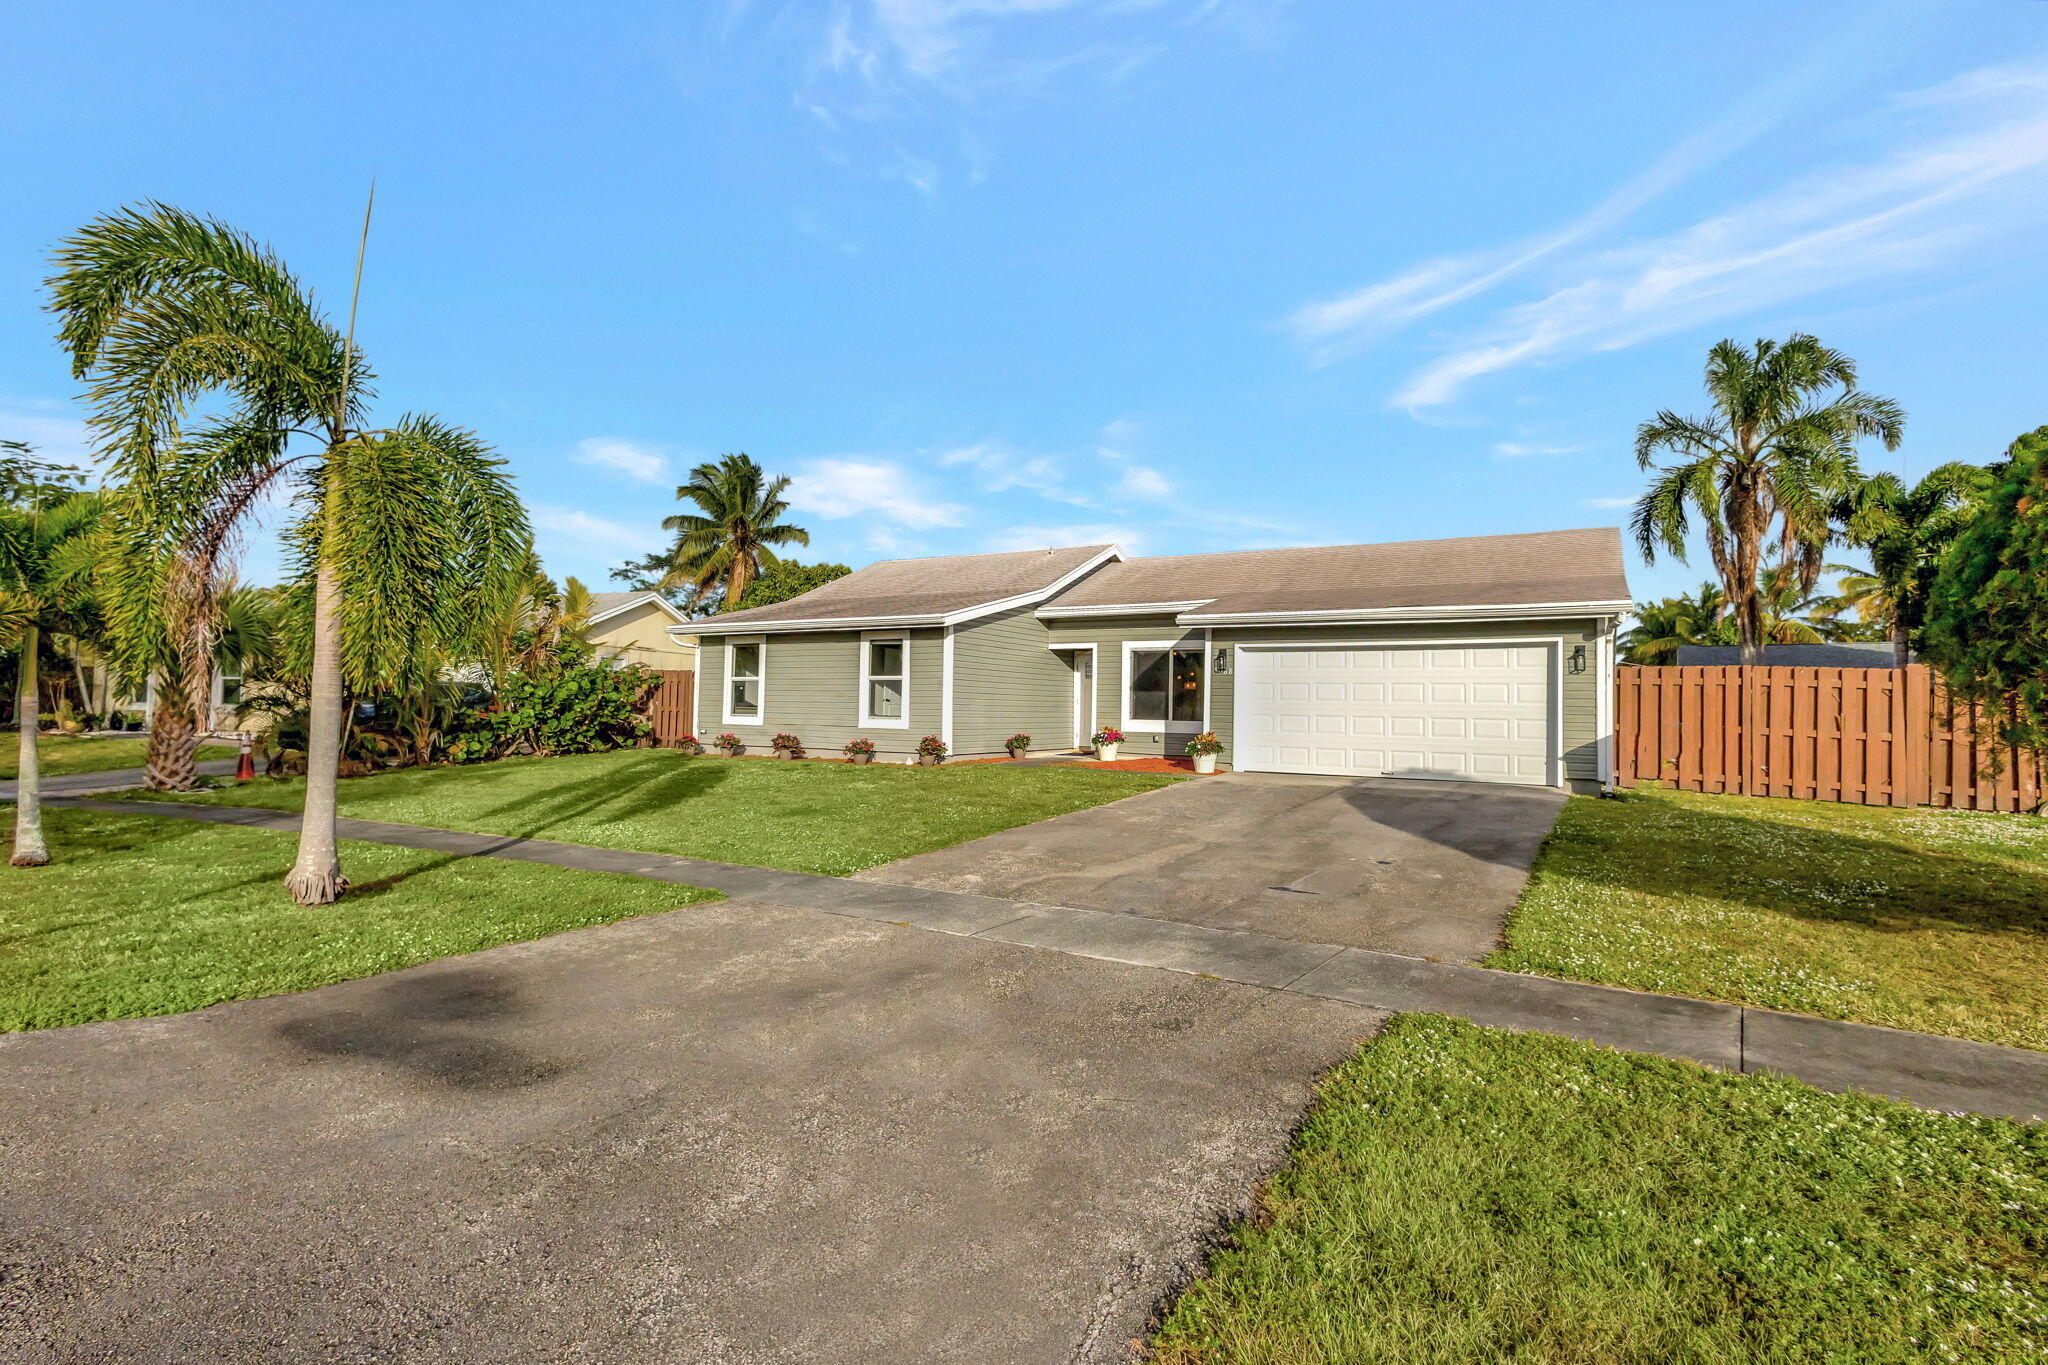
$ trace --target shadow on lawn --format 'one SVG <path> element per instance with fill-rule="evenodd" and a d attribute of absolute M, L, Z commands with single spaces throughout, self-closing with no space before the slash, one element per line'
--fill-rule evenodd
<path fill-rule="evenodd" d="M 374 1004 L 337 1006 L 280 1024 L 277 1034 L 303 1051 L 321 1057 L 366 1061 L 405 1073 L 436 1086 L 468 1091 L 517 1089 L 554 1078 L 562 1068 L 492 1034 L 495 1027 L 529 1011 L 509 976 L 473 965 L 403 975 L 377 987 Z"/>
<path fill-rule="evenodd" d="M 709 794 L 729 776 L 717 761 L 687 758 L 671 752 L 645 750 L 640 757 L 582 781 L 570 782 L 537 794 L 524 795 L 479 813 L 476 821 L 499 827 L 492 830 L 523 838 L 547 838 L 564 823 L 588 817 L 624 822 L 642 818 Z"/>
<path fill-rule="evenodd" d="M 1978 933 L 2048 935 L 2048 868 L 1952 850 L 1936 850 L 1843 829 L 1819 829 L 1744 807 L 1706 808 L 1698 802 L 1737 799 L 1709 797 L 1679 802 L 1647 792 L 1627 792 L 1599 810 L 1569 814 L 1544 851 L 1541 872 L 1634 893 L 1715 898 L 1809 921 L 1860 925 L 1885 932 L 1909 932 L 1938 926 Z"/>

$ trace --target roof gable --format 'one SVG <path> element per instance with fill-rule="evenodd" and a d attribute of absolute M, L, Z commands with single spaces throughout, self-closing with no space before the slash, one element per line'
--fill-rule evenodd
<path fill-rule="evenodd" d="M 722 614 L 698 624 L 700 630 L 721 632 L 741 628 L 793 628 L 798 626 L 919 623 L 942 624 L 1006 604 L 1027 604 L 1045 597 L 1115 555 L 1115 546 L 1089 546 L 877 562 L 783 603 Z"/>

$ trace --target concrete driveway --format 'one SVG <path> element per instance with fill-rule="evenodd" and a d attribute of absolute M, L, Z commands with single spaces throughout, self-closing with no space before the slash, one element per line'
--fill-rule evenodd
<path fill-rule="evenodd" d="M 9 1362 L 1050 1362 L 1123 1359 L 1158 1297 L 1179 1283 L 1208 1233 L 1277 1162 L 1316 1076 L 1379 1026 L 1379 1014 L 1337 1002 L 753 902 L 732 901 L 556 936 L 314 991 L 160 1019 L 89 1025 L 0 1038 L 0 1359 Z"/>
<path fill-rule="evenodd" d="M 1461 783 L 1228 773 L 1199 779 L 860 873 L 863 879 L 1083 907 L 1460 962 L 1474 962 L 1498 945 L 1502 924 L 1522 889 L 1535 854 L 1566 799 L 1556 790 Z"/>

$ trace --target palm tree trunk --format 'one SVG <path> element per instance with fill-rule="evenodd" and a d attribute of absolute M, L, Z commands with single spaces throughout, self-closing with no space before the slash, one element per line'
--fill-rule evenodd
<path fill-rule="evenodd" d="M 1754 490 L 1745 488 L 1738 491 L 1730 520 L 1735 542 L 1732 569 L 1726 588 L 1730 608 L 1736 618 L 1741 664 L 1759 665 L 1764 662 L 1764 602 L 1758 575 L 1763 527 L 1760 507 Z"/>
<path fill-rule="evenodd" d="M 285 883 L 295 902 L 305 907 L 332 903 L 348 888 L 338 860 L 336 825 L 337 786 L 342 719 L 342 685 L 338 638 L 339 591 L 331 565 L 323 560 L 316 575 L 306 787 L 297 860 Z"/>
<path fill-rule="evenodd" d="M 152 709 L 146 759 L 147 772 L 144 786 L 154 791 L 187 791 L 195 786 L 197 741 L 188 689 L 182 683 L 167 685 L 160 675 L 155 690 L 156 702 Z"/>
<path fill-rule="evenodd" d="M 1895 620 L 1892 626 L 1891 633 L 1894 657 L 1894 668 L 1905 669 L 1910 663 L 1910 648 L 1907 630 L 1903 622 Z"/>
<path fill-rule="evenodd" d="M 46 865 L 50 860 L 42 832 L 38 740 L 39 703 L 37 669 L 38 629 L 32 624 L 23 629 L 17 691 L 16 719 L 20 727 L 13 852 L 9 863 L 20 868 Z"/>

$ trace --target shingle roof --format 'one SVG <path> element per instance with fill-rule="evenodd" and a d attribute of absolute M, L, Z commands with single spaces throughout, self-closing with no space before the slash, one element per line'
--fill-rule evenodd
<path fill-rule="evenodd" d="M 706 618 L 699 629 L 717 634 L 731 627 L 825 620 L 847 621 L 939 618 L 994 602 L 1046 591 L 1065 576 L 1114 547 L 1090 546 L 878 562 L 786 602 Z"/>
<path fill-rule="evenodd" d="M 666 601 L 657 593 L 647 590 L 621 592 L 600 592 L 590 594 L 589 619 L 596 619 L 618 610 L 645 602 L 652 602 L 668 607 Z"/>
<path fill-rule="evenodd" d="M 1769 644 L 1764 647 L 1764 664 L 1772 666 L 1794 666 L 1848 668 L 1893 668 L 1895 661 L 1893 646 L 1887 642 L 1834 642 L 1799 644 Z M 1741 664 L 1741 652 L 1738 646 L 1711 646 L 1681 645 L 1677 652 L 1676 664 L 1683 666 L 1720 666 Z"/>
<path fill-rule="evenodd" d="M 1619 531 L 1610 527 L 1536 533 L 1329 547 L 1288 548 L 1135 559 L 1106 565 L 1045 603 L 1043 611 L 1136 604 L 1202 604 L 1182 609 L 1195 617 L 1269 613 L 1363 611 L 1625 601 L 1628 597 Z"/>

